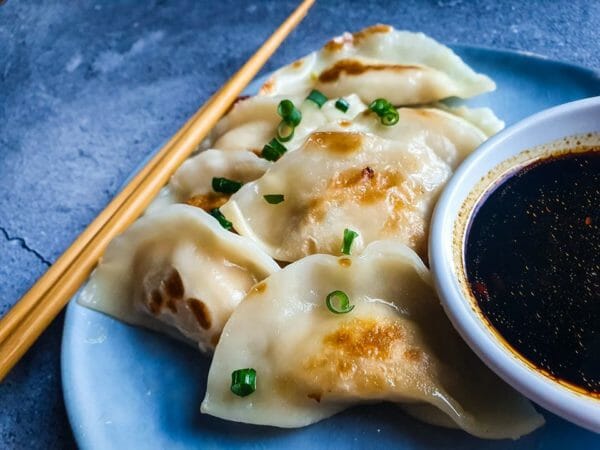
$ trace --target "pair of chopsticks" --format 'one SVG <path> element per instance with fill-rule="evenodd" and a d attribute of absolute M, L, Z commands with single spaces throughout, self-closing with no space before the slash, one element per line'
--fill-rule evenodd
<path fill-rule="evenodd" d="M 110 203 L 48 270 L 0 321 L 0 381 L 4 378 L 63 308 L 88 276 L 111 240 L 141 215 L 151 201 L 174 172 L 197 147 L 287 36 L 304 17 L 315 0 L 304 0 L 232 78 L 204 104 Z"/>

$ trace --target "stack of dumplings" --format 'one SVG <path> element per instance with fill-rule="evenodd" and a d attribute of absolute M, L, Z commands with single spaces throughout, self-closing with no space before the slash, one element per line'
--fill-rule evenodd
<path fill-rule="evenodd" d="M 494 375 L 465 345 L 446 318 L 433 289 L 427 265 L 427 238 L 430 219 L 439 194 L 462 160 L 504 124 L 487 108 L 452 108 L 441 102 L 450 97 L 468 98 L 496 89 L 492 80 L 471 70 L 453 51 L 422 34 L 396 30 L 387 25 L 379 25 L 335 38 L 319 50 L 273 73 L 256 96 L 239 100 L 213 130 L 204 147 L 182 165 L 140 219 L 112 243 L 78 299 L 82 305 L 195 344 L 212 359 L 202 412 L 228 420 L 281 427 L 302 427 L 326 418 L 357 403 L 396 402 L 404 412 L 433 425 L 460 428 L 475 436 L 492 439 L 519 438 L 545 422 L 528 401 Z"/>

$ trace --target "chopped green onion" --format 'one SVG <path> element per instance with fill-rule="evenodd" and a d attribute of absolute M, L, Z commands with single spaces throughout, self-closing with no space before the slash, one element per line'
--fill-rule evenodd
<path fill-rule="evenodd" d="M 343 254 L 350 255 L 351 247 L 353 242 L 355 238 L 359 236 L 360 235 L 356 232 L 350 229 L 344 229 L 343 240 L 341 251 Z"/>
<path fill-rule="evenodd" d="M 335 106 L 336 108 L 344 113 L 348 111 L 349 107 L 349 103 L 343 98 L 340 98 L 336 101 Z"/>
<path fill-rule="evenodd" d="M 393 109 L 394 110 L 389 110 L 385 112 L 383 116 L 381 116 L 381 123 L 386 126 L 391 126 L 395 124 L 399 121 L 399 114 L 397 110 Z"/>
<path fill-rule="evenodd" d="M 307 100 L 310 100 L 314 102 L 320 108 L 322 107 L 324 103 L 328 100 L 326 96 L 319 91 L 315 89 L 313 89 L 307 97 Z"/>
<path fill-rule="evenodd" d="M 226 229 L 230 231 L 233 229 L 233 224 L 225 218 L 225 217 L 217 207 L 213 209 L 208 213 L 218 220 L 221 226 Z"/>
<path fill-rule="evenodd" d="M 379 116 L 382 124 L 386 126 L 390 126 L 396 124 L 399 120 L 399 114 L 396 108 L 388 101 L 384 99 L 380 98 L 375 100 L 369 105 L 369 109 Z"/>
<path fill-rule="evenodd" d="M 212 182 L 212 189 L 216 192 L 224 193 L 228 194 L 232 194 L 238 191 L 242 187 L 242 183 L 240 182 L 221 177 L 213 177 Z"/>
<path fill-rule="evenodd" d="M 286 142 L 290 141 L 293 137 L 295 128 L 287 123 L 286 123 L 284 119 L 279 125 L 277 129 L 277 139 L 282 142 Z"/>
<path fill-rule="evenodd" d="M 281 144 L 278 140 L 274 138 L 267 144 L 263 148 L 262 153 L 262 157 L 270 161 L 275 161 L 279 159 L 287 150 L 287 148 Z"/>
<path fill-rule="evenodd" d="M 270 204 L 278 204 L 284 201 L 284 195 L 282 194 L 268 194 L 263 196 L 264 199 Z"/>
<path fill-rule="evenodd" d="M 243 397 L 247 396 L 253 393 L 256 389 L 256 373 L 255 369 L 251 368 L 246 368 L 233 371 L 231 377 L 232 377 L 231 386 L 231 390 L 234 394 L 238 396 Z"/>
<path fill-rule="evenodd" d="M 294 106 L 293 102 L 287 99 L 284 99 L 279 103 L 277 111 L 280 116 L 282 117 L 283 121 L 291 127 L 295 127 L 301 122 L 302 116 L 301 111 Z"/>
<path fill-rule="evenodd" d="M 338 314 L 344 314 L 350 312 L 354 307 L 354 305 L 351 305 L 348 296 L 344 291 L 337 290 L 328 294 L 326 298 L 326 305 L 329 310 L 333 313 Z M 333 302 L 336 301 L 336 304 Z"/>
<path fill-rule="evenodd" d="M 369 105 L 369 109 L 378 115 L 382 115 L 383 114 L 392 106 L 390 102 L 382 98 L 379 98 L 375 100 Z"/>

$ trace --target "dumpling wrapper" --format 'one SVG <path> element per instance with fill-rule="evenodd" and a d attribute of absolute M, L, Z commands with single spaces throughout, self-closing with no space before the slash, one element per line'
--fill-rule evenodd
<path fill-rule="evenodd" d="M 451 167 L 421 140 L 385 140 L 374 135 L 356 132 L 326 131 L 311 134 L 303 146 L 281 158 L 257 181 L 245 185 L 220 209 L 239 234 L 252 238 L 268 254 L 280 261 L 295 261 L 307 255 L 317 253 L 340 254 L 343 232 L 346 227 L 360 233 L 353 246 L 359 252 L 367 243 L 386 238 L 397 238 L 425 257 L 428 226 L 433 207 L 440 190 L 451 175 Z M 284 202 L 270 205 L 262 196 L 269 194 L 283 194 Z"/>
<path fill-rule="evenodd" d="M 496 89 L 494 82 L 485 75 L 477 74 L 450 49 L 423 34 L 396 30 L 388 25 L 376 25 L 353 34 L 347 33 L 332 40 L 321 49 L 275 72 L 260 90 L 262 95 L 306 95 L 314 87 L 330 98 L 344 96 L 354 92 L 367 104 L 377 98 L 384 98 L 396 105 L 405 105 L 429 103 L 450 97 L 467 98 Z"/>
<path fill-rule="evenodd" d="M 126 231 L 111 242 L 102 259 L 79 296 L 78 301 L 81 305 L 97 310 L 134 325 L 142 326 L 196 343 L 205 351 L 213 349 L 230 314 L 254 284 L 279 270 L 279 266 L 250 240 L 227 231 L 221 227 L 217 220 L 200 209 L 186 205 L 170 205 L 158 212 L 143 216 Z"/>
<path fill-rule="evenodd" d="M 255 286 L 235 311 L 226 325 L 211 364 L 202 412 L 228 420 L 281 427 L 300 427 L 319 421 L 357 403 L 387 401 L 403 404 L 408 413 L 432 424 L 457 427 L 483 439 L 517 438 L 541 426 L 545 422 L 529 402 L 497 377 L 470 351 L 451 326 L 432 289 L 428 271 L 416 254 L 406 247 L 394 241 L 379 241 L 368 246 L 360 257 L 338 257 L 327 255 L 312 255 L 292 264 Z M 230 389 L 232 371 L 253 367 L 256 371 L 256 391 L 245 397 L 237 397 Z M 346 292 L 354 308 L 347 314 L 333 314 L 325 305 L 325 297 L 334 290 Z"/>
<path fill-rule="evenodd" d="M 232 109 L 216 126 L 211 135 L 212 147 L 224 150 L 246 149 L 260 155 L 264 146 L 276 136 L 277 128 L 282 119 L 277 113 L 277 109 L 281 100 L 289 98 L 302 113 L 302 119 L 299 125 L 295 128 L 293 138 L 289 141 L 283 143 L 288 151 L 292 151 L 303 143 L 306 136 L 318 128 L 335 121 L 345 119 L 351 119 L 368 107 L 355 95 L 348 95 L 345 99 L 349 102 L 349 109 L 344 113 L 335 107 L 336 98 L 329 100 L 320 108 L 313 102 L 305 99 L 305 97 L 295 97 L 277 96 L 273 97 L 259 96 L 251 97 L 235 104 Z"/>
<path fill-rule="evenodd" d="M 385 139 L 402 141 L 417 140 L 429 147 L 444 161 L 454 169 L 474 150 L 490 136 L 503 127 L 503 122 L 496 118 L 492 111 L 485 108 L 470 109 L 464 106 L 457 110 L 448 108 L 444 109 L 433 107 L 398 107 L 399 120 L 394 126 L 384 126 L 377 115 L 368 110 L 363 112 L 350 121 L 339 121 L 320 128 L 316 131 L 336 130 L 340 128 L 344 131 L 356 131 L 364 133 L 370 133 Z M 483 123 L 484 130 L 475 124 Z"/>
<path fill-rule="evenodd" d="M 147 213 L 151 213 L 174 203 L 186 203 L 208 211 L 221 206 L 229 199 L 230 194 L 218 193 L 213 191 L 212 184 L 213 177 L 222 177 L 244 183 L 256 180 L 268 169 L 271 163 L 249 151 L 241 150 L 224 151 L 212 149 L 208 149 L 186 160 L 174 174 L 167 185 L 160 192 L 147 209 Z"/>

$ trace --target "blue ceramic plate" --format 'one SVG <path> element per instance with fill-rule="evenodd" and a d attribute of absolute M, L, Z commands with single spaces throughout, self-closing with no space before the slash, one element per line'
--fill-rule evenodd
<path fill-rule="evenodd" d="M 394 405 L 386 404 L 357 407 L 308 427 L 290 430 L 233 423 L 200 414 L 199 407 L 204 394 L 210 360 L 193 349 L 154 333 L 129 326 L 96 312 L 83 308 L 73 300 L 68 308 L 64 329 L 62 352 L 62 373 L 65 402 L 77 442 L 83 449 L 174 449 L 207 448 L 314 449 L 320 448 L 479 449 L 527 449 L 600 448 L 600 437 L 545 412 L 547 424 L 540 430 L 517 441 L 483 441 L 460 431 L 428 426 L 406 416 Z M 492 77 L 499 86 L 495 92 L 479 97 L 467 104 L 489 106 L 509 125 L 533 113 L 558 104 L 586 97 L 600 95 L 600 74 L 587 69 L 526 54 L 469 47 L 455 47 L 456 52 L 473 68 Z"/>

